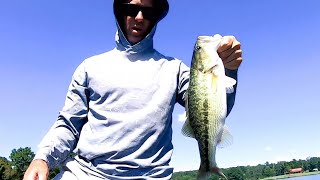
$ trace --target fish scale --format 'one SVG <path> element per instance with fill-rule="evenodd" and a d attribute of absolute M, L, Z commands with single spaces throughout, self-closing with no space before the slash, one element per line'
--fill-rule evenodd
<path fill-rule="evenodd" d="M 214 97 L 210 98 L 212 95 L 210 87 L 208 87 L 207 82 L 207 75 L 202 73 L 195 69 L 191 69 L 190 87 L 198 87 L 193 90 L 201 89 L 201 92 L 194 92 L 190 91 L 191 94 L 200 95 L 198 96 L 188 96 L 188 101 L 191 106 L 189 106 L 191 112 L 197 112 L 190 114 L 190 119 L 199 119 L 196 121 L 190 121 L 192 126 L 195 130 L 195 136 L 197 140 L 198 138 L 200 156 L 204 158 L 202 160 L 205 167 L 204 167 L 208 172 L 211 166 L 210 159 L 213 159 L 211 152 L 216 150 L 212 150 L 213 146 L 213 139 L 210 138 L 209 133 L 209 129 L 217 129 L 218 122 L 211 122 L 210 119 L 214 119 L 218 118 L 212 116 L 216 113 L 209 113 L 209 109 L 216 109 L 214 103 L 209 101 L 209 99 L 215 99 Z M 194 83 L 200 84 L 197 86 L 193 86 L 193 82 Z M 193 75 L 197 78 L 192 78 Z M 191 81 L 196 80 L 196 82 Z"/>
<path fill-rule="evenodd" d="M 226 88 L 232 88 L 236 81 L 226 76 L 225 75 L 223 64 L 217 53 L 217 48 L 221 39 L 222 38 L 215 38 L 211 36 L 199 36 L 194 49 L 190 73 L 189 87 L 187 93 L 186 104 L 187 120 L 184 125 L 182 131 L 183 135 L 197 139 L 201 162 L 198 175 L 198 180 L 208 179 L 212 173 L 216 173 L 225 178 L 226 177 L 217 166 L 215 158 L 217 144 L 222 142 L 222 135 L 227 135 L 228 131 L 224 131 L 225 127 L 224 125 L 226 116 L 226 111 L 227 107 L 226 102 Z"/>

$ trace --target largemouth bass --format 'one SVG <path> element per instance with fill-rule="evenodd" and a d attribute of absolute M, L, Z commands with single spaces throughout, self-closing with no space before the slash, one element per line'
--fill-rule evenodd
<path fill-rule="evenodd" d="M 226 177 L 217 166 L 215 157 L 217 145 L 227 145 L 231 142 L 232 137 L 225 126 L 225 122 L 227 110 L 226 94 L 233 92 L 233 87 L 236 83 L 236 80 L 226 76 L 223 63 L 217 52 L 217 50 L 222 40 L 221 35 L 217 35 L 213 36 L 199 36 L 194 47 L 193 55 L 191 64 L 189 85 L 186 100 L 186 111 L 187 119 L 182 129 L 182 133 L 186 136 L 197 139 L 201 161 L 200 167 L 198 173 L 198 179 L 200 180 L 209 178 L 213 172 L 227 179 Z"/>

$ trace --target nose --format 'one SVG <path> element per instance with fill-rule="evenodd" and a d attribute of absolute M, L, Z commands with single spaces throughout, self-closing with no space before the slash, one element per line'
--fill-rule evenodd
<path fill-rule="evenodd" d="M 142 12 L 143 11 L 139 11 L 135 18 L 135 20 L 139 22 L 143 21 L 144 18 Z"/>

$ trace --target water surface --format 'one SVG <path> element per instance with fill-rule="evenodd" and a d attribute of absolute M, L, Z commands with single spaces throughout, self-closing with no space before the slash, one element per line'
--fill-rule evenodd
<path fill-rule="evenodd" d="M 288 178 L 285 180 L 320 180 L 320 174 L 318 174 L 316 175 L 304 176 L 300 177 Z"/>

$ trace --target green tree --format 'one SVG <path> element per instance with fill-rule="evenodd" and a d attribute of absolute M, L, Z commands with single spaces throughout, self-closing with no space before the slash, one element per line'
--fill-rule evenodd
<path fill-rule="evenodd" d="M 275 174 L 276 174 L 274 169 L 273 169 L 268 166 L 266 166 L 263 171 L 263 175 L 264 177 L 268 177 L 275 176 Z"/>
<path fill-rule="evenodd" d="M 222 171 L 230 180 L 235 179 L 239 180 L 243 179 L 248 180 L 254 180 L 261 179 L 265 177 L 278 175 L 282 175 L 289 172 L 289 170 L 293 168 L 297 168 L 301 167 L 305 170 L 317 168 L 319 168 L 320 170 L 320 158 L 318 157 L 310 157 L 305 160 L 298 159 L 300 160 L 293 159 L 292 161 L 288 162 L 283 161 L 276 163 L 271 163 L 267 162 L 264 164 L 260 164 L 256 166 L 244 166 L 227 168 L 222 170 Z M 182 172 L 174 173 L 172 179 L 175 180 L 191 180 L 196 179 L 196 177 L 197 171 L 190 171 L 188 172 Z M 209 179 L 210 180 L 217 180 L 220 178 L 216 175 L 212 175 Z"/>
<path fill-rule="evenodd" d="M 13 179 L 13 178 L 15 174 L 15 173 L 11 167 L 11 163 L 4 157 L 0 157 L 0 179 L 3 180 L 9 180 Z"/>
<path fill-rule="evenodd" d="M 49 179 L 53 179 L 56 175 L 60 173 L 60 169 L 58 167 L 54 167 L 56 168 L 50 169 L 49 173 L 48 177 L 49 175 Z"/>
<path fill-rule="evenodd" d="M 33 159 L 35 155 L 31 150 L 31 148 L 29 147 L 21 148 L 21 147 L 18 149 L 13 149 L 9 157 L 11 159 L 13 168 L 16 172 L 16 175 L 18 179 L 22 179 L 25 171 L 26 171 L 29 165 Z"/>
<path fill-rule="evenodd" d="M 197 173 L 197 169 L 196 171 L 192 171 L 178 172 L 174 173 L 172 177 L 172 180 L 189 180 L 196 179 Z"/>
<path fill-rule="evenodd" d="M 256 166 L 255 169 L 255 177 L 259 179 L 264 177 L 263 174 L 263 170 L 265 166 L 260 164 Z"/>
<path fill-rule="evenodd" d="M 301 162 L 296 160 L 297 159 L 293 159 L 290 163 L 291 163 L 291 168 L 301 168 L 302 167 L 302 163 Z"/>
<path fill-rule="evenodd" d="M 3 179 L 2 177 L 4 176 L 5 168 L 5 166 L 1 164 L 1 161 L 0 164 L 0 178 Z"/>
<path fill-rule="evenodd" d="M 284 172 L 286 173 L 290 173 L 288 172 L 292 169 L 291 164 L 292 163 L 286 162 L 284 164 Z"/>
<path fill-rule="evenodd" d="M 277 176 L 282 175 L 286 174 L 285 173 L 285 167 L 284 162 L 280 162 L 276 164 L 275 165 L 274 169 Z"/>
<path fill-rule="evenodd" d="M 307 161 L 303 161 L 302 164 L 302 168 L 306 171 L 310 169 L 309 163 Z"/>
<path fill-rule="evenodd" d="M 255 167 L 249 166 L 245 167 L 247 168 L 246 171 L 245 175 L 244 175 L 246 180 L 253 179 L 255 178 L 253 177 L 256 177 Z"/>
<path fill-rule="evenodd" d="M 318 164 L 319 158 L 315 157 L 313 157 L 309 159 L 309 170 L 312 171 L 314 171 L 312 170 L 318 167 Z"/>
<path fill-rule="evenodd" d="M 244 180 L 244 176 L 243 172 L 242 172 L 240 167 L 232 167 L 234 168 L 230 168 L 227 172 L 226 174 L 229 180 Z"/>

